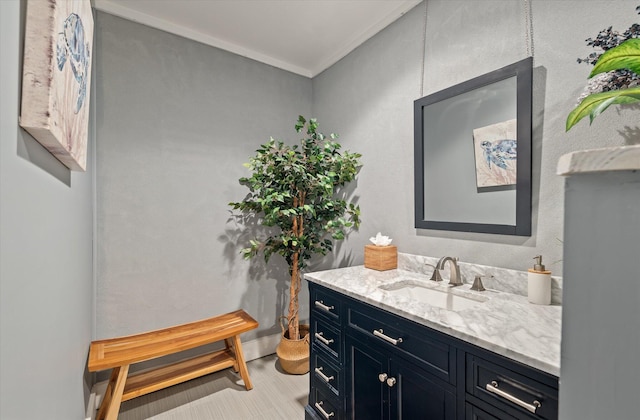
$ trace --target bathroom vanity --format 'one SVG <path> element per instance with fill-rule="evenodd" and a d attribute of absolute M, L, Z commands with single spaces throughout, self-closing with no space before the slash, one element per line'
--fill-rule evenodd
<path fill-rule="evenodd" d="M 558 387 L 561 307 L 530 305 L 525 296 L 487 290 L 483 292 L 469 291 L 469 284 L 451 289 L 444 282 L 434 283 L 425 275 L 399 269 L 379 272 L 359 266 L 306 274 L 310 289 L 311 327 L 310 393 L 305 419 L 554 419 L 558 417 Z"/>

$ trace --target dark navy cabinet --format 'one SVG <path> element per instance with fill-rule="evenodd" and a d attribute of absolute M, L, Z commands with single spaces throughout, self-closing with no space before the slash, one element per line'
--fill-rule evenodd
<path fill-rule="evenodd" d="M 356 335 L 346 338 L 347 360 L 347 387 L 349 391 L 347 401 L 347 418 L 360 419 L 397 419 L 401 418 L 414 419 L 455 419 L 455 390 L 430 375 L 425 371 L 388 351 Z"/>
<path fill-rule="evenodd" d="M 309 403 L 305 409 L 307 420 L 353 419 L 358 420 L 387 420 L 524 419 L 557 419 L 558 381 L 555 377 L 393 314 L 313 283 L 309 283 L 311 303 L 311 333 L 310 386 Z"/>

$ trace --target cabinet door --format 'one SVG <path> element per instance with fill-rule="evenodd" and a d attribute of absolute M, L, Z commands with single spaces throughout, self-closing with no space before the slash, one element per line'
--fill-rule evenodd
<path fill-rule="evenodd" d="M 456 420 L 456 403 L 455 388 L 443 381 L 435 378 L 416 366 L 401 359 L 391 359 L 390 363 L 391 381 L 390 406 L 392 419 L 417 420 Z"/>
<path fill-rule="evenodd" d="M 347 375 L 347 394 L 348 400 L 347 404 L 349 417 L 353 419 L 372 420 L 385 420 L 389 418 L 389 388 L 385 381 L 379 381 L 389 376 L 388 363 L 388 356 L 375 350 L 360 340 L 347 336 L 345 341 L 349 368 Z"/>

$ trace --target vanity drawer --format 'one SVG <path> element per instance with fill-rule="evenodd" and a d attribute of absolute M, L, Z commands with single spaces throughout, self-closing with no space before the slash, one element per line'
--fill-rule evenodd
<path fill-rule="evenodd" d="M 541 375 L 525 366 L 506 361 L 498 365 L 468 353 L 466 359 L 467 371 L 466 392 L 489 404 L 500 409 L 516 418 L 533 418 L 558 419 L 558 389 L 531 378 L 530 376 Z M 528 369 L 534 374 L 527 377 Z"/>
<path fill-rule="evenodd" d="M 323 387 L 330 391 L 338 397 L 341 397 L 341 391 L 343 388 L 342 384 L 343 378 L 341 369 L 334 366 L 334 364 L 327 360 L 328 359 L 316 353 L 312 355 L 310 369 L 313 376 L 313 383 L 314 387 Z"/>
<path fill-rule="evenodd" d="M 373 339 L 375 343 L 380 343 L 394 349 L 404 356 L 407 356 L 417 362 L 429 373 L 447 381 L 451 384 L 455 385 L 456 350 L 451 345 L 427 337 L 422 332 L 426 327 L 416 325 L 397 316 L 379 311 L 369 313 L 366 307 L 362 309 L 358 308 L 348 308 L 348 324 Z"/>
<path fill-rule="evenodd" d="M 333 398 L 330 393 L 327 393 L 323 388 L 317 387 L 311 390 L 309 405 L 315 410 L 318 418 L 325 420 L 340 420 L 344 418 L 344 411 L 341 403 Z"/>
<path fill-rule="evenodd" d="M 519 420 L 514 417 L 507 415 L 504 413 L 499 414 L 500 417 L 495 416 L 484 411 L 479 408 L 468 403 L 466 403 L 465 408 L 465 420 Z"/>
<path fill-rule="evenodd" d="M 314 287 L 311 292 L 311 299 L 312 309 L 317 313 L 322 315 L 331 321 L 340 325 L 341 302 L 339 298 L 332 294 L 323 292 Z"/>
<path fill-rule="evenodd" d="M 314 319 L 311 326 L 311 338 L 313 346 L 324 351 L 335 359 L 337 363 L 342 363 L 342 345 L 340 332 L 327 322 L 319 319 Z"/>

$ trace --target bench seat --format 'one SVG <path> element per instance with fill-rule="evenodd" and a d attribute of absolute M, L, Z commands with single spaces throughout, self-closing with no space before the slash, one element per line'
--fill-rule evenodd
<path fill-rule="evenodd" d="M 139 334 L 109 339 L 92 341 L 90 348 L 88 367 L 91 372 L 109 369 L 113 369 L 105 394 L 98 413 L 97 420 L 116 420 L 121 402 L 217 371 L 231 367 L 242 376 L 247 391 L 252 387 L 241 345 L 240 334 L 258 327 L 258 322 L 242 310 L 194 322 Z M 224 349 L 160 367 L 154 368 L 128 375 L 130 365 L 202 346 L 223 340 L 225 344 Z"/>

